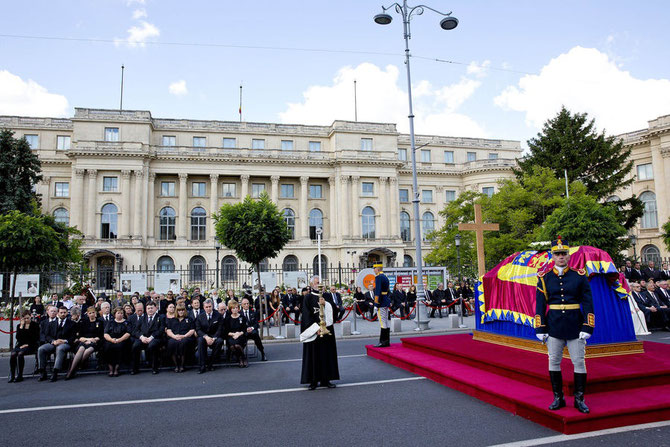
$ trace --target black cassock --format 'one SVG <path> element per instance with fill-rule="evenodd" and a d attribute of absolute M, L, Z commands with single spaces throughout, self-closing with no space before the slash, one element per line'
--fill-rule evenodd
<path fill-rule="evenodd" d="M 317 335 L 314 341 L 303 343 L 303 350 L 301 384 L 308 384 L 333 380 L 339 380 L 339 371 L 338 366 L 334 325 L 326 327 L 332 333 L 322 337 Z M 319 297 L 314 293 L 310 293 L 303 298 L 302 308 L 301 329 L 301 333 L 308 328 L 314 323 L 319 323 Z M 332 314 L 335 315 L 334 309 Z"/>

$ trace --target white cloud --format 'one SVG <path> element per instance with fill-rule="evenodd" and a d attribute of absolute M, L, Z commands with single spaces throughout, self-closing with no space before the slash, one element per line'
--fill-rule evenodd
<path fill-rule="evenodd" d="M 185 96 L 188 92 L 188 91 L 185 80 L 180 80 L 174 82 L 169 85 L 168 89 L 170 94 L 177 96 Z"/>
<path fill-rule="evenodd" d="M 3 69 L 0 73 L 0 115 L 42 116 L 57 117 L 68 116 L 69 112 L 68 102 L 65 96 L 48 92 L 46 88 L 31 80 L 24 81 L 18 76 L 13 74 Z"/>
<path fill-rule="evenodd" d="M 575 47 L 569 51 L 551 60 L 541 71 L 539 75 L 526 75 L 521 78 L 517 86 L 509 86 L 498 96 L 494 99 L 495 104 L 504 109 L 525 112 L 527 125 L 540 129 L 547 119 L 552 118 L 560 109 L 562 104 L 572 112 L 587 112 L 591 118 L 595 118 L 597 127 L 606 130 L 608 134 L 618 134 L 647 127 L 647 121 L 670 112 L 670 79 L 637 79 L 628 72 L 623 70 L 606 54 L 594 49 Z"/>
<path fill-rule="evenodd" d="M 131 6 L 136 3 L 139 4 L 145 4 L 145 0 L 126 0 L 126 4 L 127 6 Z"/>
<path fill-rule="evenodd" d="M 353 81 L 357 80 L 358 121 L 385 122 L 396 123 L 400 132 L 409 132 L 407 91 L 399 85 L 405 78 L 399 79 L 399 69 L 391 64 L 383 68 L 370 63 L 363 63 L 355 67 L 346 66 L 338 70 L 331 85 L 310 86 L 303 93 L 303 101 L 299 103 L 289 103 L 286 110 L 278 115 L 283 123 L 298 123 L 327 125 L 338 119 L 347 120 L 354 120 L 354 92 Z M 425 80 L 413 85 L 413 91 L 415 122 L 415 131 L 419 134 L 438 134 L 442 135 L 480 137 L 486 136 L 484 129 L 471 118 L 458 112 L 459 107 L 474 94 L 481 82 L 464 77 L 454 84 L 435 87 Z"/>
<path fill-rule="evenodd" d="M 471 62 L 468 66 L 466 70 L 467 74 L 471 74 L 479 78 L 485 77 L 488 73 L 488 69 L 490 68 L 491 62 L 490 60 L 486 60 L 480 64 L 475 61 Z"/>
<path fill-rule="evenodd" d="M 147 13 L 145 9 L 143 8 L 139 9 L 137 9 L 133 11 L 132 17 L 134 20 L 138 20 L 142 18 L 147 18 Z"/>
<path fill-rule="evenodd" d="M 124 43 L 131 47 L 144 47 L 147 40 L 154 37 L 158 37 L 160 34 L 160 30 L 154 25 L 142 20 L 139 26 L 133 26 L 128 29 L 128 36 L 125 40 L 119 39 L 115 39 L 115 44 L 117 47 Z"/>

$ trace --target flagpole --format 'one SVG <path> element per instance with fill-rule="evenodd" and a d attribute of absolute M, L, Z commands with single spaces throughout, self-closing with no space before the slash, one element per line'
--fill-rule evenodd
<path fill-rule="evenodd" d="M 120 111 L 124 110 L 123 109 L 123 97 L 124 77 L 124 68 L 125 70 L 124 64 L 122 64 L 121 69 L 121 82 L 120 101 Z"/>
<path fill-rule="evenodd" d="M 357 122 L 357 82 L 358 81 L 354 80 L 354 97 L 355 115 L 355 121 Z"/>
<path fill-rule="evenodd" d="M 240 86 L 240 90 L 239 109 L 239 119 L 241 123 L 242 121 L 242 91 L 243 87 L 241 82 Z"/>

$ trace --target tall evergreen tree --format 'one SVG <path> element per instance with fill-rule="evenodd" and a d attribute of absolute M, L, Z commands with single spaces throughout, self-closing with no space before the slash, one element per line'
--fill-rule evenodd
<path fill-rule="evenodd" d="M 41 180 L 41 165 L 37 154 L 30 147 L 25 138 L 18 139 L 14 138 L 14 132 L 5 128 L 0 133 L 0 215 L 15 210 L 25 213 L 33 213 L 35 203 L 39 203 L 39 198 L 33 189 L 34 185 Z"/>

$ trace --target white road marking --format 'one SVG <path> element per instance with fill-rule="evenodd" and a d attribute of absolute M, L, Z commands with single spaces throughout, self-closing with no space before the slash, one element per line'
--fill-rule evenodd
<path fill-rule="evenodd" d="M 0 410 L 0 414 L 6 414 L 71 409 L 129 405 L 187 401 L 211 399 L 233 398 L 237 397 L 286 393 L 307 391 L 307 387 L 300 387 L 298 388 L 272 389 L 268 390 L 244 392 L 209 395 L 146 399 L 119 401 L 99 402 L 76 404 L 21 408 Z M 425 377 L 408 377 L 406 378 L 390 379 L 374 381 L 359 382 L 338 384 L 339 388 L 375 385 L 391 383 L 425 380 Z"/>
<path fill-rule="evenodd" d="M 529 447 L 575 440 L 602 436 L 621 433 L 670 426 L 670 421 L 663 421 L 651 423 L 620 427 L 570 435 L 561 435 L 527 440 L 495 445 L 489 447 Z"/>

